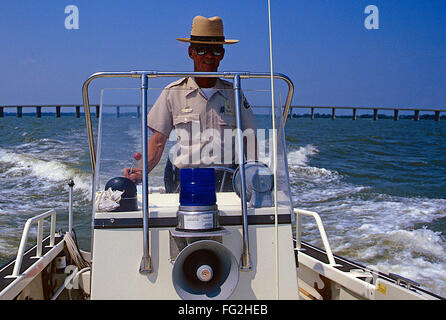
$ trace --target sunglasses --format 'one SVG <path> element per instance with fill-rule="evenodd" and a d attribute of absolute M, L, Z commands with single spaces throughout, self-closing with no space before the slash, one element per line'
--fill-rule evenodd
<path fill-rule="evenodd" d="M 196 46 L 198 47 L 194 47 L 194 49 L 198 55 L 202 56 L 209 52 L 210 52 L 215 56 L 220 56 L 222 55 L 224 51 L 223 47 L 216 47 L 200 46 Z"/>

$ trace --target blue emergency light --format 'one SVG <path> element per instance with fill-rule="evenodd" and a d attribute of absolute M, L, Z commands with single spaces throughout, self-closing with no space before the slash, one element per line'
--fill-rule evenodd
<path fill-rule="evenodd" d="M 211 206 L 216 204 L 216 189 L 215 168 L 186 168 L 180 170 L 180 206 Z"/>

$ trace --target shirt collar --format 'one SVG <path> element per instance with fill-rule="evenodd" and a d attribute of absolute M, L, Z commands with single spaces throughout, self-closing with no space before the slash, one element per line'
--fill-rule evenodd
<path fill-rule="evenodd" d="M 193 77 L 188 77 L 187 80 L 186 84 L 186 88 L 187 88 L 185 96 L 187 96 L 192 93 L 198 90 L 203 97 L 205 97 L 206 96 L 202 93 L 200 88 Z M 216 85 L 215 87 L 217 91 L 215 92 L 221 94 L 226 98 L 228 98 L 226 90 L 222 81 L 218 78 L 217 79 Z"/>

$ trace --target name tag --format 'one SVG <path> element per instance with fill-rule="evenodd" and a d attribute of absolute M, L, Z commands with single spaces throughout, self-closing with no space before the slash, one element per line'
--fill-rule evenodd
<path fill-rule="evenodd" d="M 189 113 L 193 111 L 193 109 L 188 107 L 186 107 L 180 110 L 182 111 L 180 112 L 185 113 Z"/>

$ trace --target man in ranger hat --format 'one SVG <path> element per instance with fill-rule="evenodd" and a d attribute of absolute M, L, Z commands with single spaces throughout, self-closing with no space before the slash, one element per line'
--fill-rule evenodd
<path fill-rule="evenodd" d="M 170 153 L 165 172 L 165 183 L 166 189 L 174 188 L 171 180 L 176 178 L 174 173 L 177 168 L 206 167 L 222 166 L 235 168 L 236 156 L 235 158 L 233 131 L 236 127 L 235 110 L 235 103 L 233 86 L 230 82 L 214 77 L 186 77 L 169 84 L 164 89 L 148 114 L 148 126 L 153 132 L 148 142 L 148 168 L 149 172 L 158 164 L 170 133 L 174 129 L 177 136 L 177 149 Z M 197 15 L 193 20 L 190 38 L 177 38 L 178 41 L 190 43 L 188 50 L 189 57 L 194 61 L 194 72 L 217 72 L 219 65 L 225 54 L 224 45 L 234 44 L 239 41 L 225 39 L 223 32 L 223 23 L 220 17 L 207 18 Z M 256 159 L 256 151 L 254 134 L 255 124 L 255 117 L 246 99 L 242 93 L 242 130 L 252 129 L 248 133 L 252 138 L 245 139 L 251 144 L 246 150 L 248 158 Z M 124 176 L 135 182 L 141 181 L 142 175 L 142 161 L 137 168 L 124 168 Z M 232 179 L 225 179 L 224 191 L 232 191 Z M 223 174 L 217 172 L 216 176 L 217 186 Z"/>

